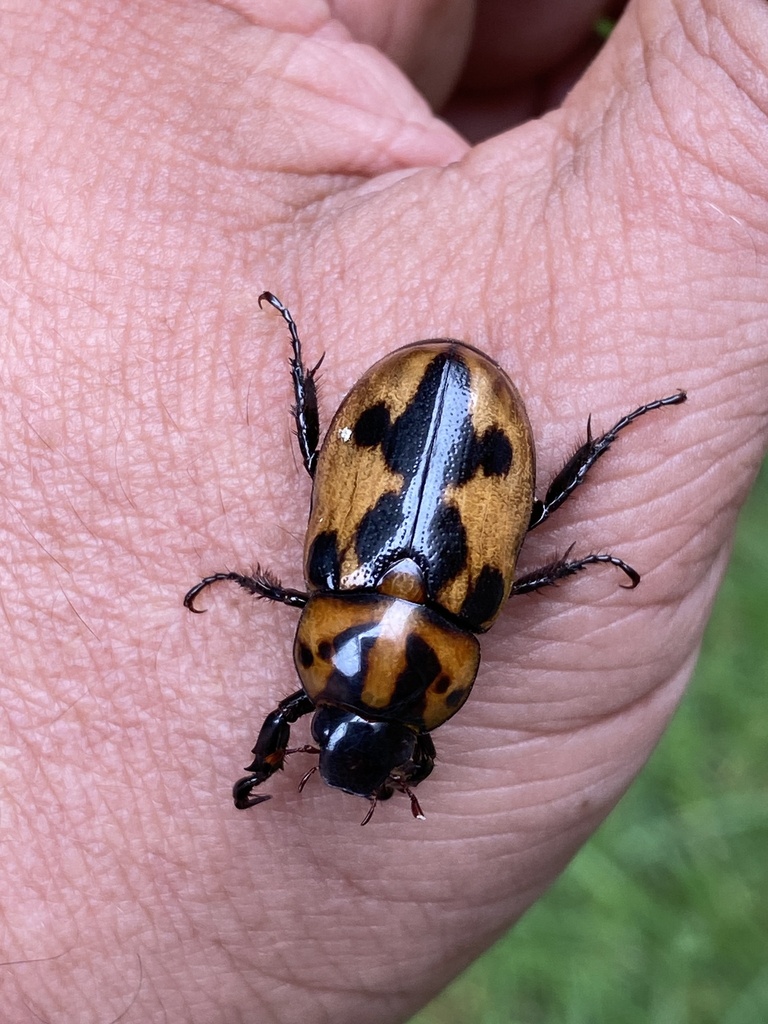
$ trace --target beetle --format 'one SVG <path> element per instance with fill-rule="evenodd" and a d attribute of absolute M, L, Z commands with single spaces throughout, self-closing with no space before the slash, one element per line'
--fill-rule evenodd
<path fill-rule="evenodd" d="M 481 658 L 477 635 L 490 629 L 508 598 L 554 584 L 594 564 L 609 563 L 625 573 L 631 590 L 641 581 L 635 569 L 613 554 L 591 554 L 571 561 L 571 549 L 536 571 L 514 578 L 519 549 L 527 533 L 544 523 L 569 497 L 622 430 L 646 413 L 686 401 L 685 391 L 640 406 L 595 438 L 587 422 L 587 438 L 551 482 L 542 500 L 535 497 L 535 449 L 526 409 L 518 390 L 500 366 L 476 348 L 454 339 L 415 341 L 387 355 L 366 372 L 343 399 L 321 446 L 316 377 L 324 357 L 310 370 L 304 363 L 298 330 L 290 311 L 268 290 L 258 297 L 280 313 L 291 335 L 295 433 L 304 466 L 314 483 L 304 550 L 305 592 L 286 588 L 273 574 L 258 567 L 251 575 L 225 571 L 206 576 L 186 593 L 183 604 L 194 613 L 200 592 L 218 581 L 232 581 L 255 596 L 301 609 L 292 655 L 302 687 L 280 702 L 262 724 L 245 777 L 233 784 L 234 806 L 245 810 L 271 798 L 251 792 L 284 766 L 286 755 L 302 751 L 319 755 L 319 761 L 302 778 L 299 789 L 316 770 L 327 784 L 370 801 L 364 825 L 379 802 L 400 791 L 409 797 L 414 818 L 424 817 L 414 790 L 433 770 L 436 753 L 431 733 L 459 710 L 470 694 Z M 313 744 L 289 748 L 291 724 L 311 712 Z"/>

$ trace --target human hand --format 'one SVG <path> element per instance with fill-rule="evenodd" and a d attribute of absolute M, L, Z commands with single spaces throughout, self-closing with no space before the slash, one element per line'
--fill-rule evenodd
<path fill-rule="evenodd" d="M 729 6 L 637 2 L 559 110 L 473 148 L 435 117 L 392 59 L 437 103 L 460 74 L 471 9 L 410 4 L 392 27 L 376 4 L 336 5 L 337 22 L 312 3 L 228 6 L 30 5 L 5 17 L 2 294 L 7 315 L 3 414 L 7 751 L 3 778 L 5 1003 L 7 1019 L 122 1020 L 395 1021 L 413 1012 L 535 901 L 618 799 L 655 744 L 684 687 L 726 558 L 733 522 L 765 447 L 765 126 L 766 8 L 755 0 L 737 0 Z M 256 306 L 262 289 L 276 291 L 297 317 L 310 363 L 326 351 L 320 404 L 325 424 L 348 386 L 380 355 L 418 337 L 455 336 L 483 348 L 509 372 L 525 397 L 538 447 L 540 491 L 583 435 L 588 414 L 601 430 L 638 404 L 687 387 L 690 401 L 630 427 L 572 500 L 523 547 L 523 573 L 575 541 L 579 552 L 614 550 L 643 574 L 637 591 L 620 590 L 614 571 L 595 569 L 547 594 L 516 598 L 482 642 L 483 661 L 470 703 L 435 736 L 439 765 L 418 792 L 427 821 L 413 822 L 404 799 L 392 799 L 360 830 L 363 803 L 312 781 L 299 796 L 297 759 L 268 784 L 272 802 L 240 815 L 228 798 L 265 714 L 297 685 L 290 656 L 295 614 L 223 589 L 210 592 L 204 619 L 186 615 L 179 599 L 199 574 L 261 562 L 297 588 L 310 487 L 292 446 L 285 329 Z M 509 89 L 493 110 L 522 109 L 531 84 L 504 80 L 514 40 L 499 30 L 505 60 L 475 52 L 469 62 Z M 530 74 L 556 66 L 545 49 Z"/>

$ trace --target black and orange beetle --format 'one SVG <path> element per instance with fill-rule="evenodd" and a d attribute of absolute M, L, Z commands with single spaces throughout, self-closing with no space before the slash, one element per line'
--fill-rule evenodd
<path fill-rule="evenodd" d="M 397 790 L 409 796 L 414 817 L 424 818 L 413 789 L 432 773 L 436 751 L 430 734 L 457 712 L 469 696 L 480 661 L 478 634 L 490 629 L 507 598 L 548 586 L 593 564 L 610 563 L 625 572 L 633 589 L 641 578 L 632 567 L 612 554 L 591 554 L 576 560 L 560 558 L 515 580 L 517 554 L 526 535 L 560 507 L 624 428 L 647 412 L 686 401 L 684 391 L 638 407 L 601 436 L 593 438 L 588 421 L 586 440 L 552 481 L 542 501 L 534 497 L 535 450 L 525 405 L 503 369 L 477 349 L 456 340 L 427 340 L 408 345 L 379 360 L 351 389 L 336 412 L 320 449 L 316 378 L 321 360 L 312 370 L 304 367 L 298 330 L 288 309 L 270 292 L 259 296 L 280 312 L 290 331 L 297 439 L 305 468 L 314 481 L 304 552 L 305 592 L 285 588 L 274 576 L 257 568 L 252 576 L 220 571 L 201 580 L 183 599 L 191 612 L 201 591 L 216 581 L 231 580 L 255 596 L 302 609 L 294 644 L 294 662 L 303 687 L 280 702 L 262 725 L 247 772 L 232 788 L 236 808 L 246 809 L 270 798 L 250 793 L 283 767 L 286 754 L 302 751 L 319 754 L 319 764 L 304 775 L 300 788 L 316 769 L 328 785 L 370 800 L 366 824 L 377 803 Z M 290 725 L 313 711 L 312 745 L 289 749 Z"/>

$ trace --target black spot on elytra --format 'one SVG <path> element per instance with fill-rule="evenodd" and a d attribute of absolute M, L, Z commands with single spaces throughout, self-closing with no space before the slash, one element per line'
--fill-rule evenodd
<path fill-rule="evenodd" d="M 495 426 L 488 428 L 482 436 L 480 446 L 482 450 L 480 465 L 487 476 L 504 476 L 508 474 L 512 465 L 513 457 L 513 450 L 510 440 L 500 427 Z"/>
<path fill-rule="evenodd" d="M 436 593 L 459 573 L 465 565 L 468 554 L 467 533 L 458 510 L 454 505 L 441 504 L 436 507 L 432 521 L 429 539 L 429 571 L 427 575 L 427 581 L 431 593 Z"/>
<path fill-rule="evenodd" d="M 329 641 L 325 640 L 319 643 L 318 648 L 318 655 L 322 661 L 329 661 L 333 652 L 333 646 Z"/>
<path fill-rule="evenodd" d="M 363 447 L 375 447 L 382 444 L 390 428 L 390 414 L 386 405 L 382 402 L 368 408 L 361 413 L 353 428 L 353 438 L 355 443 Z"/>
<path fill-rule="evenodd" d="M 496 567 L 485 565 L 478 576 L 474 586 L 469 592 L 462 605 L 460 616 L 468 622 L 473 631 L 482 631 L 485 625 L 496 613 L 504 598 L 504 580 L 501 571 Z"/>
<path fill-rule="evenodd" d="M 314 658 L 311 650 L 305 643 L 299 643 L 299 657 L 302 665 L 306 670 L 313 664 Z"/>
<path fill-rule="evenodd" d="M 444 352 L 433 358 L 426 368 L 413 397 L 401 414 L 394 422 L 383 451 L 388 467 L 394 472 L 402 475 L 406 481 L 410 481 L 423 463 L 424 454 L 428 451 L 428 441 L 437 411 L 438 398 L 444 387 L 444 377 L 448 356 Z M 461 367 L 466 371 L 466 367 L 461 363 Z"/>
<path fill-rule="evenodd" d="M 338 539 L 335 531 L 324 531 L 316 535 L 311 545 L 307 560 L 307 579 L 313 588 L 331 590 L 338 589 L 340 578 L 340 559 L 338 549 Z"/>
<path fill-rule="evenodd" d="M 451 680 L 447 675 L 443 674 L 432 684 L 432 691 L 437 694 L 445 694 L 451 685 Z"/>
<path fill-rule="evenodd" d="M 387 467 L 394 473 L 401 474 L 406 480 L 411 479 L 419 464 L 426 447 L 427 440 L 434 416 L 437 397 L 441 387 L 444 368 L 448 358 L 446 354 L 439 354 L 429 363 L 413 397 L 399 417 L 392 422 L 389 409 L 383 401 L 364 410 L 358 418 L 353 428 L 353 440 L 362 447 L 380 447 Z"/>
<path fill-rule="evenodd" d="M 374 560 L 380 551 L 384 548 L 402 522 L 402 494 L 387 492 L 381 496 L 373 507 L 362 517 L 355 535 L 355 549 L 360 564 Z"/>
<path fill-rule="evenodd" d="M 480 437 L 473 431 L 467 436 L 457 482 L 463 484 L 470 481 L 481 469 L 486 476 L 504 476 L 508 474 L 513 462 L 513 450 L 510 440 L 499 426 L 491 426 Z"/>
<path fill-rule="evenodd" d="M 514 459 L 510 439 L 499 425 L 490 426 L 479 436 L 472 422 L 472 374 L 459 349 L 446 348 L 433 356 L 424 370 L 415 392 L 399 417 L 393 420 L 388 406 L 382 401 L 362 412 L 353 428 L 354 441 L 362 447 L 378 448 L 389 471 L 399 477 L 398 490 L 382 494 L 362 516 L 355 534 L 355 552 L 359 566 L 366 568 L 360 585 L 375 587 L 382 574 L 399 558 L 412 558 L 423 572 L 428 596 L 433 598 L 465 568 L 468 554 L 467 531 L 456 506 L 445 501 L 450 489 L 463 486 L 480 473 L 492 478 L 507 475 Z M 335 538 L 315 554 L 314 546 L 309 562 L 310 584 L 330 589 L 338 577 L 340 559 Z M 470 610 L 483 604 L 482 593 L 470 598 Z"/>
<path fill-rule="evenodd" d="M 456 688 L 447 695 L 445 702 L 447 707 L 452 708 L 459 706 L 464 700 L 467 692 L 465 688 Z"/>

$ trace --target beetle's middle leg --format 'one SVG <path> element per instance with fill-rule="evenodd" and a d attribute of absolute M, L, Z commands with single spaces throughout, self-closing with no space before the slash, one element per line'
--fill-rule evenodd
<path fill-rule="evenodd" d="M 552 481 L 543 500 L 535 499 L 528 529 L 532 530 L 543 522 L 558 508 L 562 505 L 578 485 L 582 483 L 588 472 L 595 463 L 608 449 L 619 433 L 637 419 L 647 413 L 669 405 L 675 405 L 686 401 L 686 392 L 680 391 L 673 395 L 642 405 L 629 414 L 621 418 L 610 430 L 596 438 L 591 434 L 591 416 L 587 425 L 587 441 L 578 449 Z"/>
<path fill-rule="evenodd" d="M 279 580 L 268 571 L 262 571 L 257 567 L 254 573 L 250 576 L 234 572 L 218 572 L 204 578 L 187 592 L 183 600 L 184 606 L 194 613 L 202 613 L 206 610 L 195 607 L 195 600 L 203 590 L 212 584 L 221 581 L 235 582 L 244 589 L 258 598 L 263 598 L 295 607 L 304 608 L 309 596 L 303 592 L 283 587 Z"/>
<path fill-rule="evenodd" d="M 316 375 L 323 361 L 324 355 L 313 368 L 308 370 L 303 362 L 301 346 L 298 330 L 290 312 L 272 292 L 266 291 L 259 296 L 258 303 L 262 306 L 262 300 L 266 301 L 280 313 L 288 326 L 291 335 L 293 354 L 290 363 L 295 399 L 295 404 L 292 410 L 296 426 L 296 435 L 301 455 L 306 469 L 310 476 L 314 477 L 319 439 L 319 418 L 317 394 Z"/>

